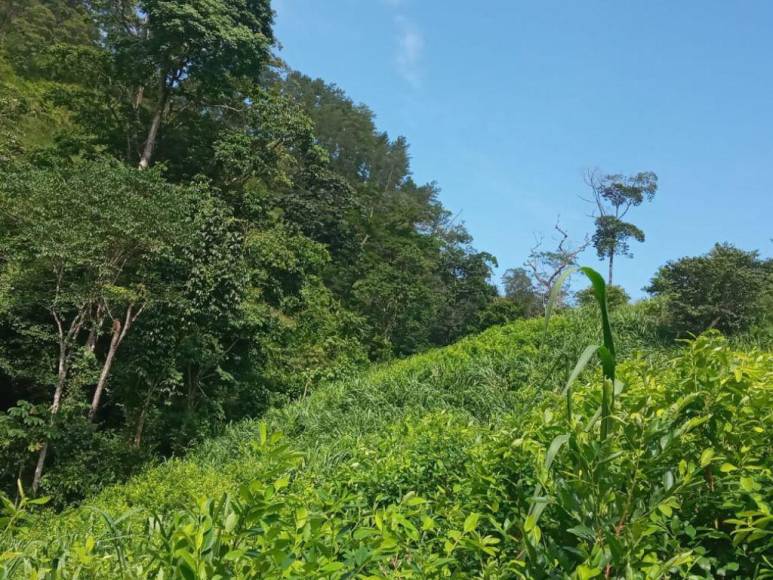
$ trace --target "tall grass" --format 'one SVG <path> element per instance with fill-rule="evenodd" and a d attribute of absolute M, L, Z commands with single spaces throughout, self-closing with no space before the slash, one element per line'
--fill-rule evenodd
<path fill-rule="evenodd" d="M 185 459 L 159 466 L 65 514 L 36 516 L 0 544 L 0 577 L 273 578 L 596 577 L 765 576 L 773 535 L 770 530 L 773 378 L 773 354 L 759 351 L 735 352 L 717 335 L 704 336 L 676 351 L 654 351 L 635 307 L 606 315 L 586 312 L 552 317 L 546 334 L 543 321 L 519 322 L 427 354 L 377 368 L 352 381 L 330 385 L 260 421 L 243 422 Z M 600 370 L 589 363 L 604 347 L 612 356 L 612 375 L 600 356 Z M 610 424 L 602 439 L 600 422 L 605 408 Z M 581 358 L 571 369 L 562 365 L 569 357 Z"/>

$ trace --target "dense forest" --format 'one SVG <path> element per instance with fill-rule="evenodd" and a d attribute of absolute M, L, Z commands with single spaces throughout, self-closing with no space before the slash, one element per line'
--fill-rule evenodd
<path fill-rule="evenodd" d="M 483 313 L 497 291 L 490 281 L 493 256 L 473 249 L 470 236 L 440 203 L 435 184 L 416 184 L 411 177 L 407 142 L 376 130 L 372 113 L 333 86 L 287 69 L 273 55 L 272 14 L 268 3 L 70 2 L 3 2 L 0 24 L 2 78 L 0 148 L 2 159 L 2 378 L 4 487 L 12 489 L 18 476 L 61 499 L 78 497 L 121 477 L 147 457 L 177 453 L 233 420 L 258 415 L 268 407 L 306 394 L 320 382 L 345 374 L 365 362 L 406 355 L 449 343 L 481 326 Z M 36 473 L 29 450 L 43 442 Z"/>
<path fill-rule="evenodd" d="M 631 221 L 633 208 L 655 201 L 659 177 L 648 170 L 630 176 L 589 171 L 582 186 L 593 210 L 589 236 L 573 241 L 561 223 L 497 284 L 495 256 L 475 248 L 469 231 L 441 204 L 439 186 L 413 180 L 408 142 L 377 129 L 373 112 L 336 86 L 290 68 L 280 59 L 270 0 L 0 0 L 0 498 L 0 577 L 526 577 L 765 576 L 773 563 L 771 405 L 773 394 L 773 260 L 722 242 L 702 256 L 675 258 L 653 274 L 646 299 L 634 304 L 614 279 L 615 258 L 632 255 L 631 244 L 645 242 L 645 232 Z M 605 278 L 587 269 L 593 286 L 572 294 L 563 283 L 587 248 L 606 264 Z M 620 382 L 613 369 L 625 357 Z M 57 542 L 42 541 L 54 529 Z"/>

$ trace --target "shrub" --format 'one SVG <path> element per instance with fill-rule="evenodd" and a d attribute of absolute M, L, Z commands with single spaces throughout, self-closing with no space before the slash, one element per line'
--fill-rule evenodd
<path fill-rule="evenodd" d="M 762 260 L 756 251 L 745 251 L 728 244 L 718 244 L 705 256 L 683 258 L 669 263 L 659 269 L 647 290 L 656 296 L 662 296 L 665 300 L 667 318 L 665 324 L 675 335 L 698 334 L 710 328 L 716 328 L 727 334 L 737 333 L 748 329 L 764 315 L 764 299 L 773 286 L 773 260 Z"/>

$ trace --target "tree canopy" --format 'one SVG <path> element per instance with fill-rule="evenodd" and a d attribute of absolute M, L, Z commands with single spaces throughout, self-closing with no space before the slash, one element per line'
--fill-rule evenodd
<path fill-rule="evenodd" d="M 608 285 L 613 283 L 613 262 L 616 255 L 631 256 L 629 240 L 641 242 L 645 241 L 645 234 L 637 225 L 623 220 L 632 208 L 641 205 L 645 200 L 651 202 L 657 192 L 658 178 L 654 172 L 641 172 L 628 176 L 618 174 L 610 175 L 601 175 L 594 171 L 587 174 L 586 182 L 592 191 L 597 213 L 595 217 L 595 231 L 592 238 L 592 243 L 597 252 L 599 258 L 608 260 Z"/>
<path fill-rule="evenodd" d="M 698 334 L 710 328 L 716 328 L 728 333 L 735 333 L 748 329 L 755 323 L 770 315 L 766 310 L 773 287 L 773 260 L 761 259 L 757 251 L 745 251 L 728 244 L 717 244 L 705 256 L 687 257 L 669 262 L 658 270 L 647 289 L 651 294 L 664 298 L 668 318 L 667 325 L 671 331 L 681 335 L 689 333 Z"/>
<path fill-rule="evenodd" d="M 0 4 L 0 221 L 0 380 L 3 384 L 0 459 L 0 485 L 11 490 L 17 478 L 64 503 L 129 474 L 151 456 L 181 453 L 197 440 L 218 432 L 227 423 L 304 395 L 370 360 L 382 360 L 445 344 L 479 328 L 497 290 L 490 280 L 495 257 L 475 249 L 468 231 L 441 204 L 437 185 L 416 183 L 411 175 L 407 141 L 379 130 L 368 107 L 353 103 L 339 88 L 288 69 L 274 56 L 273 14 L 268 0 L 123 1 L 9 0 Z"/>

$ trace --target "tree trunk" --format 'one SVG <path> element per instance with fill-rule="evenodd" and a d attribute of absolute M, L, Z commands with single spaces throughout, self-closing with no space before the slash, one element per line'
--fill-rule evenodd
<path fill-rule="evenodd" d="M 117 350 L 131 326 L 144 309 L 144 304 L 134 313 L 134 304 L 129 304 L 126 310 L 124 323 L 117 319 L 113 319 L 112 333 L 111 342 L 96 386 L 88 416 L 89 420 L 93 420 L 98 409 L 100 400 L 108 379 Z"/>
<path fill-rule="evenodd" d="M 609 257 L 608 280 L 608 284 L 610 287 L 613 283 L 613 270 L 614 252 L 614 248 L 610 253 Z"/>
<path fill-rule="evenodd" d="M 722 315 L 720 314 L 712 320 L 710 324 L 707 328 L 706 330 L 710 330 L 714 328 L 720 321 L 722 317 Z"/>
<path fill-rule="evenodd" d="M 139 449 L 141 442 L 142 434 L 147 413 L 150 403 L 153 391 L 152 385 L 148 392 L 137 422 L 134 438 L 134 447 Z"/>
<path fill-rule="evenodd" d="M 92 353 L 95 351 L 97 339 L 104 320 L 103 308 L 100 303 L 96 308 L 94 319 L 92 323 L 86 343 L 87 350 Z"/>
<path fill-rule="evenodd" d="M 138 111 L 142 103 L 144 95 L 144 86 L 140 85 L 137 90 L 133 99 L 133 107 L 135 111 Z"/>
<path fill-rule="evenodd" d="M 64 341 L 60 341 L 59 349 L 58 372 L 57 381 L 53 401 L 51 408 L 51 417 L 57 414 L 61 406 L 61 401 L 67 373 L 67 346 Z M 33 495 L 37 492 L 42 476 L 48 450 L 48 441 L 46 440 L 43 444 L 39 454 L 35 469 L 31 488 Z"/>
<path fill-rule="evenodd" d="M 100 400 L 110 372 L 115 355 L 123 335 L 121 322 L 116 318 L 113 322 L 113 326 L 111 342 L 96 386 L 88 416 L 89 420 L 93 420 L 99 405 Z"/>
<path fill-rule="evenodd" d="M 148 168 L 151 162 L 157 140 L 160 127 L 165 113 L 168 97 L 168 90 L 166 86 L 165 77 L 162 77 L 161 90 L 158 103 L 144 146 L 143 152 L 140 159 L 139 165 L 139 169 L 143 170 Z"/>
<path fill-rule="evenodd" d="M 42 476 L 48 449 L 48 440 L 43 442 L 43 444 L 36 465 L 33 478 L 31 489 L 33 495 L 36 495 Z"/>

